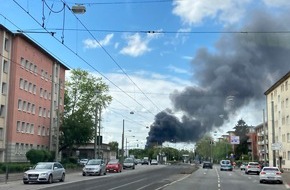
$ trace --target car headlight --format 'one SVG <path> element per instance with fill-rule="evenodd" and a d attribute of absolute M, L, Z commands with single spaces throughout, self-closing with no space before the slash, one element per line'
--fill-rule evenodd
<path fill-rule="evenodd" d="M 41 173 L 40 176 L 47 176 L 49 174 L 47 173 Z"/>
<path fill-rule="evenodd" d="M 24 173 L 23 177 L 26 178 L 28 177 L 28 174 L 26 173 Z"/>

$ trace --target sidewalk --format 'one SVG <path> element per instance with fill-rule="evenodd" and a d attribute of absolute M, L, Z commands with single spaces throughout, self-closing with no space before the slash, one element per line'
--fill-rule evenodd
<path fill-rule="evenodd" d="M 290 171 L 285 171 L 282 173 L 283 181 L 284 183 L 288 190 L 289 188 L 290 190 Z"/>

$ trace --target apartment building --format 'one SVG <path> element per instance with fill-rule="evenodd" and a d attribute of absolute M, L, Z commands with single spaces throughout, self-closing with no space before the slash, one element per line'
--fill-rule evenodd
<path fill-rule="evenodd" d="M 290 71 L 285 75 L 273 85 L 264 93 L 266 96 L 267 112 L 268 134 L 269 140 L 268 138 L 269 144 L 269 163 L 271 166 L 275 165 L 283 168 L 289 171 L 290 167 L 290 118 L 289 120 L 290 112 L 290 107 L 289 103 L 290 95 Z"/>
<path fill-rule="evenodd" d="M 58 125 L 58 113 L 62 112 L 63 108 L 65 72 L 68 68 L 39 45 L 30 39 L 25 35 L 21 33 L 13 33 L 0 24 L 0 62 L 1 66 L 0 77 L 1 90 L 0 97 L 0 162 L 18 162 L 27 161 L 25 155 L 28 150 L 33 149 L 40 149 L 55 150 L 57 129 Z"/>
<path fill-rule="evenodd" d="M 264 123 L 260 124 L 255 127 L 255 131 L 257 138 L 257 145 L 258 160 L 261 162 L 268 162 L 269 155 L 268 140 L 268 134 L 267 123 L 263 124 Z"/>

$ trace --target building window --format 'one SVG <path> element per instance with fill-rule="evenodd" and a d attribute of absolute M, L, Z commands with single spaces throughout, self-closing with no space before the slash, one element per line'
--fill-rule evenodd
<path fill-rule="evenodd" d="M 42 116 L 42 107 L 39 107 L 39 116 Z"/>
<path fill-rule="evenodd" d="M 36 76 L 38 71 L 37 70 L 37 65 L 34 65 L 34 73 Z"/>
<path fill-rule="evenodd" d="M 26 101 L 23 101 L 22 110 L 22 111 L 26 111 L 27 109 L 26 110 L 27 104 L 26 106 Z"/>
<path fill-rule="evenodd" d="M 46 130 L 45 132 L 45 127 L 43 125 L 42 129 L 41 134 L 43 136 L 47 135 L 45 134 Z"/>
<path fill-rule="evenodd" d="M 44 76 L 44 72 L 42 68 L 41 70 L 41 77 L 43 80 Z"/>
<path fill-rule="evenodd" d="M 30 72 L 33 72 L 34 71 L 34 67 L 33 63 L 30 63 Z"/>
<path fill-rule="evenodd" d="M 43 90 L 44 89 L 40 88 L 40 97 L 43 97 Z"/>
<path fill-rule="evenodd" d="M 4 134 L 3 130 L 4 131 L 2 127 L 0 129 L 0 140 L 3 140 L 4 139 L 4 135 L 3 132 Z"/>
<path fill-rule="evenodd" d="M 3 62 L 3 71 L 4 73 L 8 73 L 8 68 L 9 64 L 8 66 L 8 62 L 9 61 L 5 60 Z"/>
<path fill-rule="evenodd" d="M 22 122 L 21 128 L 21 132 L 24 133 L 25 131 L 25 122 Z"/>
<path fill-rule="evenodd" d="M 2 83 L 2 94 L 7 95 L 7 83 L 3 82 Z"/>
<path fill-rule="evenodd" d="M 6 106 L 2 105 L 0 107 L 0 117 L 4 117 L 5 115 L 5 107 Z"/>
<path fill-rule="evenodd" d="M 26 133 L 30 133 L 30 124 L 28 123 L 26 123 L 26 127 L 25 131 Z"/>
<path fill-rule="evenodd" d="M 288 81 L 286 81 L 285 84 L 285 89 L 287 92 L 288 88 Z"/>
<path fill-rule="evenodd" d="M 27 104 L 27 112 L 30 113 L 31 113 L 31 103 L 29 101 Z"/>
<path fill-rule="evenodd" d="M 35 104 L 32 104 L 31 109 L 33 110 L 31 111 L 33 115 L 34 113 L 35 115 Z"/>
<path fill-rule="evenodd" d="M 20 132 L 21 130 L 21 122 L 19 121 L 17 121 L 17 132 Z"/>
<path fill-rule="evenodd" d="M 34 134 L 34 124 L 31 124 L 30 127 L 30 134 Z"/>
<path fill-rule="evenodd" d="M 25 61 L 25 66 L 26 70 L 29 70 L 30 64 L 28 60 Z"/>
<path fill-rule="evenodd" d="M 33 85 L 33 94 L 36 94 L 36 85 Z"/>
<path fill-rule="evenodd" d="M 19 149 L 19 143 L 16 143 L 15 146 L 15 154 L 20 154 Z"/>
<path fill-rule="evenodd" d="M 19 84 L 20 89 L 24 89 L 24 81 L 21 77 L 20 79 Z"/>
<path fill-rule="evenodd" d="M 21 63 L 21 67 L 24 68 L 25 68 L 25 60 L 22 56 L 20 61 Z"/>
<path fill-rule="evenodd" d="M 29 83 L 29 87 L 27 88 L 29 88 L 29 92 L 32 93 L 33 89 L 33 84 L 31 83 Z"/>
<path fill-rule="evenodd" d="M 9 51 L 10 47 L 10 42 L 8 38 L 5 38 L 4 47 L 6 51 Z"/>
<path fill-rule="evenodd" d="M 25 80 L 24 83 L 24 90 L 28 91 L 28 81 Z"/>

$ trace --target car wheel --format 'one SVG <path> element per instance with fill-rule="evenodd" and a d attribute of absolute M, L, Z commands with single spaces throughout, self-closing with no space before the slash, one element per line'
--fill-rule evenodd
<path fill-rule="evenodd" d="M 260 179 L 260 183 L 263 183 L 262 179 L 261 181 Z"/>
<path fill-rule="evenodd" d="M 30 182 L 24 181 L 23 182 L 24 184 L 28 184 Z"/>
<path fill-rule="evenodd" d="M 86 172 L 85 174 L 83 171 L 82 176 L 86 176 Z"/>
<path fill-rule="evenodd" d="M 50 175 L 49 176 L 47 183 L 51 184 L 53 181 L 53 177 L 54 176 Z"/>
<path fill-rule="evenodd" d="M 64 182 L 65 180 L 65 174 L 63 173 L 61 178 L 60 181 L 60 182 Z"/>

